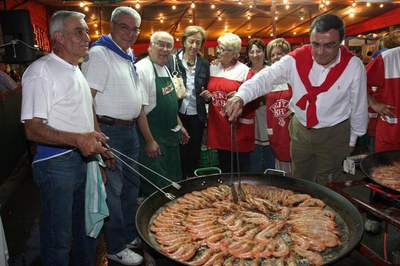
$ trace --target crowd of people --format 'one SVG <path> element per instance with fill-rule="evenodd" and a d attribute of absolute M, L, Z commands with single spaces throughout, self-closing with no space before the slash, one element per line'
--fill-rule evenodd
<path fill-rule="evenodd" d="M 168 186 L 159 174 L 176 183 L 191 176 L 199 166 L 201 146 L 206 133 L 207 146 L 218 151 L 219 166 L 222 171 L 261 172 L 268 168 L 279 169 L 293 176 L 324 185 L 342 176 L 342 160 L 351 154 L 358 138 L 366 134 L 368 123 L 368 103 L 380 116 L 376 126 L 376 151 L 400 149 L 398 120 L 400 100 L 399 88 L 400 47 L 383 51 L 365 68 L 362 62 L 342 44 L 345 37 L 345 24 L 337 15 L 325 14 L 315 19 L 310 28 L 310 43 L 292 51 L 289 43 L 281 37 L 266 44 L 260 39 L 251 39 L 246 46 L 247 64 L 240 62 L 242 39 L 234 33 L 224 33 L 217 40 L 216 59 L 211 62 L 202 57 L 201 52 L 206 39 L 206 31 L 198 26 L 189 26 L 184 30 L 180 40 L 182 47 L 174 51 L 174 37 L 164 30 L 152 33 L 147 54 L 137 61 L 132 48 L 140 32 L 141 16 L 131 7 L 116 7 L 111 15 L 109 34 L 102 36 L 91 45 L 84 14 L 71 11 L 58 11 L 51 17 L 50 32 L 54 50 L 31 64 L 22 77 L 22 105 L 21 120 L 24 124 L 27 139 L 38 143 L 33 164 L 34 179 L 40 190 L 41 209 L 40 232 L 42 265 L 69 265 L 70 251 L 73 265 L 94 265 L 97 234 L 88 236 L 84 226 L 89 194 L 84 190 L 91 184 L 87 165 L 94 162 L 102 181 L 98 185 L 104 192 L 107 210 L 100 224 L 104 233 L 108 259 L 127 265 L 140 265 L 144 258 L 135 250 L 140 244 L 135 224 L 138 197 L 148 197 L 158 187 Z M 177 66 L 188 94 L 178 101 L 171 75 Z M 142 180 L 143 175 L 153 183 Z"/>

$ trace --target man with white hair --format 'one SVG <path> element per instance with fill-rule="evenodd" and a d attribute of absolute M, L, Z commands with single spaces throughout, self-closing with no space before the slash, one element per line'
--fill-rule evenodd
<path fill-rule="evenodd" d="M 53 52 L 35 61 L 25 72 L 22 79 L 22 104 L 21 119 L 25 124 L 25 132 L 27 139 L 37 143 L 35 155 L 33 159 L 33 178 L 40 191 L 41 212 L 40 217 L 40 243 L 41 263 L 45 266 L 68 266 L 71 252 L 72 265 L 94 265 L 96 246 L 96 239 L 86 236 L 85 227 L 85 212 L 86 162 L 88 156 L 99 153 L 107 156 L 106 149 L 102 147 L 100 141 L 107 141 L 106 137 L 100 133 L 94 131 L 94 116 L 92 106 L 92 99 L 89 86 L 78 66 L 81 59 L 88 54 L 90 40 L 84 14 L 70 11 L 58 11 L 51 16 L 50 27 L 50 33 L 54 46 Z"/>
<path fill-rule="evenodd" d="M 178 115 L 178 101 L 172 81 L 171 76 L 166 66 L 169 58 L 174 47 L 174 37 L 167 32 L 160 31 L 155 33 L 150 37 L 149 56 L 139 61 L 136 65 L 139 74 L 141 87 L 144 93 L 144 107 L 138 121 L 140 132 L 141 149 L 139 158 L 141 163 L 153 170 L 174 181 L 180 181 L 182 177 L 181 171 L 179 146 L 181 142 L 185 144 L 188 140 L 188 135 L 186 131 L 183 127 Z M 159 177 L 140 167 L 141 172 L 148 177 L 150 177 L 151 181 L 160 187 L 169 184 L 164 182 Z M 155 189 L 143 181 L 141 191 L 144 196 L 149 196 Z"/>
<path fill-rule="evenodd" d="M 139 143 L 136 131 L 136 120 L 140 113 L 142 106 L 142 99 L 140 90 L 138 86 L 138 77 L 134 64 L 135 57 L 131 48 L 137 39 L 140 32 L 141 16 L 131 7 L 118 7 L 112 12 L 111 19 L 110 34 L 101 36 L 93 45 L 89 53 L 89 60 L 82 64 L 82 70 L 89 83 L 94 99 L 94 106 L 97 116 L 98 130 L 110 138 L 109 146 L 128 156 L 134 160 L 138 160 L 139 150 Z M 137 201 L 140 185 L 140 179 L 131 168 L 137 169 L 137 164 L 128 159 L 129 168 L 119 160 L 114 161 L 106 161 L 108 164 L 106 189 L 109 212 L 109 218 L 104 225 L 108 258 L 126 265 L 139 265 L 143 262 L 143 257 L 128 248 L 137 248 L 139 240 L 135 225 L 135 216 L 137 209 Z"/>

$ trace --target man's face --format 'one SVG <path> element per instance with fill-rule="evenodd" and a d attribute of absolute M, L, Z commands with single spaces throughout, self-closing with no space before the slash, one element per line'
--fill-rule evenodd
<path fill-rule="evenodd" d="M 161 36 L 163 37 L 156 38 L 150 45 L 149 53 L 153 62 L 154 63 L 160 66 L 164 66 L 168 61 L 168 59 L 174 47 L 173 42 L 174 41 L 166 36 Z"/>
<path fill-rule="evenodd" d="M 310 39 L 312 50 L 312 54 L 315 61 L 319 64 L 325 67 L 329 66 L 337 57 L 341 41 L 339 35 L 339 30 L 332 29 L 324 33 L 317 32 L 313 30 L 310 35 Z"/>
<path fill-rule="evenodd" d="M 75 64 L 79 58 L 83 57 L 88 55 L 90 38 L 88 32 L 88 27 L 84 19 L 80 19 L 75 17 L 71 17 L 66 19 L 64 23 L 64 32 L 57 32 L 56 39 L 59 47 L 65 60 L 73 64 Z"/>
<path fill-rule="evenodd" d="M 129 48 L 135 43 L 140 32 L 140 21 L 135 20 L 134 18 L 130 16 L 125 14 L 121 14 L 115 22 L 111 22 L 111 34 L 114 41 L 116 43 L 125 51 Z"/>

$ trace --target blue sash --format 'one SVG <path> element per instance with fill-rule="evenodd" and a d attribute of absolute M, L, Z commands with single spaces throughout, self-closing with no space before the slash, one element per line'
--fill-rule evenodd
<path fill-rule="evenodd" d="M 72 151 L 75 148 L 67 147 L 50 146 L 48 145 L 38 144 L 36 148 L 36 153 L 33 159 L 33 163 L 53 158 L 64 154 Z"/>
<path fill-rule="evenodd" d="M 102 35 L 97 41 L 92 44 L 92 47 L 97 46 L 97 45 L 106 47 L 121 57 L 133 63 L 135 62 L 136 58 L 132 50 L 132 55 L 129 55 L 119 48 L 108 35 Z"/>

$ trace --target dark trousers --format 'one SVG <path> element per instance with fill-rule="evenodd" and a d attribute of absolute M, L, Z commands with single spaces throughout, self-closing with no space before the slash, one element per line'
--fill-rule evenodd
<path fill-rule="evenodd" d="M 219 164 L 220 168 L 223 173 L 227 173 L 231 172 L 231 151 L 222 150 L 218 150 L 218 154 Z M 238 153 L 239 157 L 239 171 L 242 172 L 250 172 L 250 164 L 251 152 L 240 152 Z M 237 162 L 236 153 L 233 153 L 233 172 L 238 172 L 237 166 Z"/>
<path fill-rule="evenodd" d="M 201 147 L 205 123 L 200 121 L 197 115 L 187 115 L 179 113 L 179 116 L 182 122 L 190 137 L 188 143 L 184 145 L 180 145 L 180 154 L 181 162 L 182 176 L 185 180 L 185 178 L 194 176 L 194 171 L 199 167 L 199 163 Z"/>

